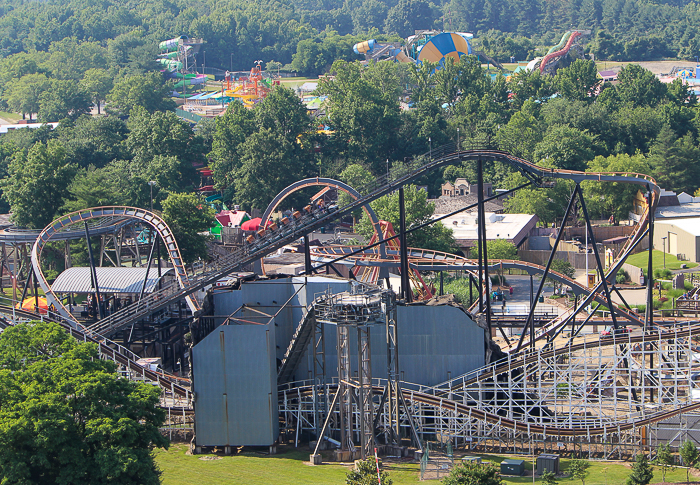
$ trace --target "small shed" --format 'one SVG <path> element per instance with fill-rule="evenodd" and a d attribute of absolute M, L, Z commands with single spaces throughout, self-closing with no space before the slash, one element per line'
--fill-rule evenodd
<path fill-rule="evenodd" d="M 540 454 L 537 459 L 537 474 L 542 475 L 544 471 L 548 471 L 557 475 L 559 474 L 559 465 L 560 459 L 559 455 L 555 454 Z"/>
<path fill-rule="evenodd" d="M 501 463 L 500 471 L 502 475 L 513 475 L 520 476 L 524 474 L 525 464 L 524 460 L 512 459 L 504 459 Z"/>

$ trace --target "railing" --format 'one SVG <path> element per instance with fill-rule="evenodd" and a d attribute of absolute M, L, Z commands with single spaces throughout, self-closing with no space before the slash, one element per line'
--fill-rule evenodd
<path fill-rule="evenodd" d="M 593 178 L 629 176 L 629 174 L 613 173 L 600 174 L 579 172 L 567 170 L 548 170 L 504 152 L 500 152 L 489 143 L 459 144 L 452 143 L 437 148 L 404 164 L 400 164 L 387 174 L 378 177 L 357 190 L 363 196 L 349 203 L 338 210 L 333 212 L 322 211 L 304 216 L 299 220 L 291 222 L 275 231 L 270 231 L 262 238 L 231 253 L 229 257 L 221 258 L 217 268 L 202 274 L 179 290 L 168 293 L 155 292 L 141 299 L 139 306 L 132 308 L 127 307 L 91 327 L 113 331 L 126 325 L 148 313 L 162 308 L 173 300 L 183 298 L 224 276 L 305 234 L 310 232 L 374 200 L 395 190 L 437 167 L 458 160 L 462 160 L 465 155 L 475 156 L 496 157 L 508 161 L 535 178 L 565 176 L 587 179 Z M 651 177 L 640 174 L 633 174 L 635 178 L 654 183 Z"/>

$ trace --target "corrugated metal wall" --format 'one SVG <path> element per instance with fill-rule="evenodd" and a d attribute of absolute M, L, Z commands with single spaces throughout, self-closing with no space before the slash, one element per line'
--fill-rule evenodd
<path fill-rule="evenodd" d="M 415 306 L 399 307 L 399 326 L 400 366 L 406 381 L 427 385 L 434 385 L 447 379 L 448 373 L 453 377 L 484 365 L 484 332 L 463 312 L 451 306 Z M 303 276 L 285 279 L 244 283 L 239 291 L 222 292 L 218 290 L 214 297 L 216 315 L 224 315 L 233 312 L 243 303 L 259 307 L 267 313 L 273 314 L 305 283 Z M 334 293 L 349 290 L 350 283 L 345 280 L 317 276 L 308 278 L 306 286 L 293 298 L 290 308 L 284 310 L 276 317 L 276 358 L 281 360 L 296 328 L 302 318 L 302 307 L 311 303 L 316 295 L 330 288 Z M 379 326 L 370 333 L 373 361 L 373 376 L 386 378 L 386 340 L 383 326 Z M 326 361 L 331 377 L 336 375 L 337 360 L 335 328 L 329 326 L 326 331 Z M 294 376 L 296 380 L 310 378 L 311 356 L 306 355 Z M 354 337 L 352 351 L 356 354 L 356 342 Z"/>
<path fill-rule="evenodd" d="M 194 390 L 196 394 L 195 413 L 197 446 L 268 446 L 274 443 L 279 434 L 275 349 L 275 327 L 273 323 L 266 325 L 221 325 L 193 348 Z"/>
<path fill-rule="evenodd" d="M 435 385 L 448 379 L 448 375 L 454 377 L 484 365 L 484 330 L 479 327 L 461 310 L 450 306 L 398 306 L 399 348 L 399 365 L 403 381 L 425 385 Z M 371 329 L 372 377 L 387 378 L 386 339 L 384 325 L 379 325 Z M 325 344 L 328 377 L 337 377 L 337 341 L 335 328 L 328 326 L 325 333 L 326 339 Z M 296 373 L 295 379 L 309 379 L 312 366 L 311 356 L 307 354 Z M 353 369 L 357 369 L 357 336 L 351 335 L 351 352 Z"/>

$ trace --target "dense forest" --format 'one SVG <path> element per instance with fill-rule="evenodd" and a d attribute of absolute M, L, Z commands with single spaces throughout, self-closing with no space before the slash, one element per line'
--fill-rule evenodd
<path fill-rule="evenodd" d="M 447 142 L 500 148 L 544 166 L 593 171 L 630 171 L 653 174 L 664 188 L 695 193 L 700 172 L 700 113 L 695 96 L 679 81 L 666 85 L 636 64 L 621 70 L 618 85 L 599 84 L 593 61 L 577 60 L 551 77 L 530 71 L 491 79 L 474 55 L 448 62 L 439 70 L 427 62 L 419 66 L 386 62 L 363 66 L 353 60 L 352 43 L 368 37 L 399 38 L 418 28 L 435 27 L 476 32 L 482 49 L 504 56 L 523 48 L 517 58 L 531 57 L 535 45 L 552 44 L 567 25 L 595 28 L 588 47 L 600 56 L 640 56 L 680 55 L 694 44 L 694 30 L 683 27 L 694 20 L 695 3 L 574 2 L 553 4 L 472 3 L 455 0 L 439 7 L 420 0 L 346 2 L 317 4 L 313 1 L 253 3 L 239 1 L 171 3 L 8 0 L 0 6 L 0 108 L 43 121 L 61 121 L 57 129 L 19 130 L 0 137 L 0 209 L 11 210 L 16 224 L 39 229 L 66 211 L 99 205 L 124 204 L 146 207 L 150 202 L 149 181 L 155 181 L 153 206 L 167 214 L 187 214 L 178 239 L 206 228 L 212 214 L 196 216 L 197 199 L 191 191 L 200 182 L 193 167 L 209 165 L 226 202 L 262 210 L 283 187 L 300 178 L 319 175 L 340 178 L 357 187 L 388 170 L 403 170 L 404 164 Z M 322 79 L 316 94 L 329 97 L 320 113 L 312 116 L 293 91 L 279 86 L 252 110 L 234 102 L 218 120 L 205 119 L 193 127 L 175 115 L 169 87 L 154 62 L 158 42 L 181 33 L 205 38 L 206 64 L 245 69 L 256 59 L 281 62 L 305 75 L 329 71 L 335 77 Z M 563 182 L 547 190 L 526 189 L 506 202 L 507 211 L 536 213 L 544 223 L 555 222 L 573 187 Z M 584 186 L 594 216 L 625 218 L 631 205 L 634 188 Z M 460 176 L 475 181 L 473 166 L 452 166 L 419 182 L 435 197 L 442 182 Z M 524 182 L 520 175 L 499 164 L 488 163 L 486 177 L 496 188 L 512 188 Z M 415 244 L 449 250 L 449 235 L 425 232 Z M 422 194 L 409 190 L 417 223 L 430 217 Z M 193 239 L 190 260 L 206 250 Z M 104 107 L 103 117 L 88 114 L 94 104 Z M 393 201 L 384 202 L 384 217 L 390 220 Z M 402 109 L 400 100 L 410 100 L 412 109 Z"/>
<path fill-rule="evenodd" d="M 0 6 L 0 55 L 5 57 L 22 52 L 52 54 L 66 46 L 65 42 L 88 43 L 96 67 L 134 70 L 152 66 L 158 42 L 181 34 L 205 39 L 207 43 L 200 61 L 214 67 L 248 70 L 254 60 L 276 61 L 303 74 L 317 74 L 324 71 L 337 59 L 353 60 L 352 43 L 370 38 L 404 38 L 418 29 L 437 29 L 473 32 L 480 50 L 503 61 L 514 55 L 519 61 L 531 58 L 538 49 L 556 44 L 563 32 L 572 28 L 593 29 L 589 49 L 602 59 L 646 60 L 667 57 L 694 58 L 700 51 L 700 10 L 697 2 L 680 0 L 645 2 L 638 0 L 579 0 L 568 2 L 533 0 L 452 0 L 438 4 L 424 0 L 269 0 L 257 2 L 241 0 L 144 0 L 4 0 Z"/>

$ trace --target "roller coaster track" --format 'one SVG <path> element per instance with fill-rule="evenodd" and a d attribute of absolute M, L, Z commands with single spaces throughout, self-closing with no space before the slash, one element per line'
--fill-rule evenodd
<path fill-rule="evenodd" d="M 463 387 L 494 379 L 498 375 L 536 363 L 540 359 L 550 359 L 565 355 L 570 355 L 572 352 L 595 349 L 623 344 L 631 344 L 647 342 L 653 338 L 659 338 L 665 340 L 675 340 L 700 334 L 700 327 L 689 328 L 684 330 L 668 331 L 659 330 L 640 335 L 628 335 L 624 337 L 615 337 L 576 344 L 540 351 L 539 356 L 527 350 L 522 350 L 498 361 L 464 375 L 456 377 L 440 386 L 445 386 L 445 392 L 457 390 Z"/>
<path fill-rule="evenodd" d="M 410 402 L 442 409 L 458 415 L 494 424 L 505 430 L 539 434 L 545 436 L 575 437 L 608 435 L 637 429 L 669 418 L 700 409 L 700 403 L 689 401 L 690 396 L 686 393 L 684 402 L 663 401 L 659 395 L 659 410 L 637 409 L 637 414 L 631 413 L 614 421 L 612 416 L 602 415 L 592 422 L 583 415 L 578 421 L 568 423 L 560 418 L 555 421 L 539 423 L 505 417 L 497 413 L 498 406 L 490 405 L 495 410 L 489 411 L 478 407 L 476 396 L 485 393 L 497 393 L 499 388 L 493 385 L 501 376 L 505 376 L 504 382 L 510 381 L 513 375 L 520 373 L 522 382 L 528 382 L 530 378 L 522 376 L 523 371 L 537 369 L 542 373 L 549 373 L 550 369 L 538 369 L 538 365 L 547 360 L 556 361 L 558 357 L 571 358 L 576 351 L 585 357 L 607 348 L 613 350 L 621 346 L 630 350 L 636 343 L 640 354 L 647 345 L 664 342 L 681 342 L 700 335 L 700 326 L 697 322 L 680 330 L 652 332 L 641 335 L 627 335 L 622 338 L 599 339 L 552 350 L 541 350 L 511 355 L 505 359 L 433 387 L 421 386 L 405 382 L 401 384 L 404 397 Z M 290 383 L 279 387 L 280 402 L 286 405 L 288 401 L 311 395 L 313 387 L 304 383 Z M 627 366 L 643 376 L 642 380 L 648 379 L 654 381 L 654 370 L 641 367 L 637 361 Z M 373 387 L 375 395 L 385 390 L 383 385 Z M 533 391 L 519 390 L 522 395 L 519 399 L 529 399 L 526 393 Z M 689 365 L 684 372 L 689 375 L 696 370 Z M 626 404 L 628 399 L 622 398 L 621 403 Z M 467 385 L 472 387 L 460 393 Z M 588 372 L 594 372 L 595 368 L 589 368 Z M 592 402 L 592 409 L 598 407 Z M 665 406 L 674 409 L 661 409 Z M 670 357 L 674 352 L 665 354 Z M 644 402 L 637 402 L 640 407 Z M 631 403 L 633 408 L 636 400 Z"/>
<path fill-rule="evenodd" d="M 700 409 L 700 402 L 656 414 L 652 416 L 630 422 L 597 427 L 566 427 L 546 426 L 514 420 L 495 414 L 483 411 L 458 401 L 408 388 L 402 388 L 404 398 L 411 403 L 424 404 L 432 407 L 439 408 L 485 422 L 498 425 L 506 429 L 527 433 L 533 433 L 545 436 L 577 437 L 598 436 L 632 430 L 668 419 L 672 417 Z M 299 396 L 310 396 L 314 393 L 312 386 L 304 386 L 295 388 L 283 389 L 279 391 L 280 398 L 289 400 Z M 384 386 L 373 386 L 373 394 L 381 395 L 384 391 Z M 337 389 L 337 384 L 327 386 L 330 391 Z"/>
<path fill-rule="evenodd" d="M 460 256 L 432 250 L 409 248 L 408 253 L 410 268 L 417 271 L 427 271 L 474 270 L 478 268 L 478 262 Z M 371 248 L 347 258 L 347 264 L 361 266 L 387 266 L 396 267 L 400 264 L 398 250 L 387 250 L 387 258 L 381 260 L 377 251 Z M 548 277 L 571 287 L 575 295 L 588 295 L 593 294 L 593 300 L 607 306 L 608 302 L 602 294 L 593 292 L 580 283 L 562 274 L 550 269 Z M 533 263 L 514 260 L 496 260 L 488 266 L 490 270 L 505 269 L 517 269 L 526 271 L 530 275 L 543 273 L 545 268 Z M 355 252 L 360 247 L 350 246 L 324 246 L 311 249 L 312 257 L 322 261 L 329 261 L 339 256 Z M 555 332 L 559 327 L 565 323 L 571 311 L 569 311 L 545 324 L 537 332 L 535 340 L 540 340 Z M 643 326 L 644 322 L 635 314 L 627 311 L 618 304 L 612 303 L 617 313 L 636 325 Z M 530 343 L 530 335 L 525 338 L 523 346 Z M 505 351 L 512 351 L 515 347 L 510 345 Z"/>
<path fill-rule="evenodd" d="M 151 370 L 142 366 L 136 362 L 140 357 L 121 345 L 68 324 L 60 315 L 48 316 L 13 308 L 5 305 L 0 305 L 0 312 L 4 317 L 0 318 L 0 325 L 4 328 L 14 325 L 17 320 L 27 320 L 50 321 L 58 324 L 70 335 L 79 341 L 92 343 L 97 345 L 101 357 L 112 361 L 125 367 L 132 376 L 138 376 L 142 379 L 157 384 L 166 391 L 170 391 L 174 395 L 189 400 L 192 392 L 181 384 L 189 385 L 189 380 Z"/>
<path fill-rule="evenodd" d="M 358 191 L 363 196 L 334 211 L 321 211 L 303 216 L 273 231 L 267 231 L 262 238 L 234 252 L 227 258 L 221 260 L 217 268 L 182 283 L 179 289 L 167 288 L 153 293 L 90 326 L 90 330 L 101 335 L 108 335 L 209 285 L 290 242 L 356 210 L 377 199 L 413 182 L 434 170 L 447 165 L 480 159 L 500 161 L 509 164 L 538 186 L 555 179 L 571 180 L 578 184 L 583 181 L 614 182 L 630 183 L 640 185 L 653 193 L 652 208 L 656 205 L 660 191 L 653 178 L 643 174 L 633 173 L 592 173 L 544 168 L 500 150 L 482 146 L 458 149 L 454 144 L 449 144 L 431 151 L 432 159 L 425 156 L 419 157 L 393 173 L 376 178 L 369 184 Z M 50 289 L 40 269 L 40 250 L 47 239 L 40 237 L 35 244 L 32 253 L 32 263 L 44 290 L 49 294 Z M 80 220 L 81 214 L 73 213 L 58 219 L 45 228 L 42 234 L 55 233 L 65 225 L 73 223 L 72 218 Z M 646 219 L 637 226 L 637 230 L 628 243 L 641 237 L 641 230 Z M 114 215 L 115 209 L 121 210 L 125 208 L 98 208 L 105 215 Z M 139 211 L 146 220 L 154 215 L 140 209 L 126 208 L 130 211 Z M 63 313 L 70 314 L 56 298 L 56 307 Z M 623 264 L 619 260 L 612 270 L 616 271 Z"/>

